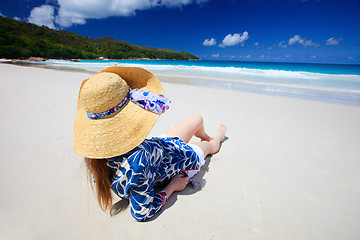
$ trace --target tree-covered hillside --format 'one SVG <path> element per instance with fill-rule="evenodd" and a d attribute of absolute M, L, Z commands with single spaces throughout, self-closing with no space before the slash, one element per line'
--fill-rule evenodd
<path fill-rule="evenodd" d="M 178 52 L 167 49 L 160 49 L 138 46 L 108 37 L 103 37 L 96 39 L 81 36 L 72 32 L 53 30 L 44 26 L 40 27 L 33 24 L 19 21 L 0 16 L 0 58 L 20 58 L 39 57 L 55 59 L 95 59 L 101 57 L 112 59 L 128 59 L 139 58 L 162 59 L 175 59 L 179 60 L 198 59 L 196 56 L 186 52 Z"/>

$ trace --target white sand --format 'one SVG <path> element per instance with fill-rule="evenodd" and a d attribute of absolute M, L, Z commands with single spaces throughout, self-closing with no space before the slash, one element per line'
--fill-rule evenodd
<path fill-rule="evenodd" d="M 133 220 L 128 209 L 112 218 L 101 211 L 85 177 L 85 168 L 81 166 L 82 158 L 72 153 L 72 126 L 75 114 L 78 89 L 82 80 L 90 76 L 86 73 L 67 72 L 0 64 L 0 97 L 2 115 L 0 119 L 0 178 L 1 184 L 0 239 L 310 239 L 360 239 L 360 107 L 340 105 L 287 98 L 217 90 L 169 83 L 163 84 L 167 93 L 173 100 L 172 108 L 159 119 L 151 134 L 157 136 L 189 115 L 201 113 L 204 117 L 206 127 L 211 135 L 215 134 L 219 123 L 224 122 L 228 127 L 228 139 L 223 145 L 220 152 L 215 155 L 195 180 L 205 186 L 198 192 L 188 187 L 182 192 L 172 195 L 159 215 L 151 221 L 139 224 Z"/>

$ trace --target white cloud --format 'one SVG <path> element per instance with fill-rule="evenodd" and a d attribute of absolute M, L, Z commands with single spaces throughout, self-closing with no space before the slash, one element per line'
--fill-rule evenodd
<path fill-rule="evenodd" d="M 313 40 L 306 40 L 302 43 L 301 44 L 305 47 L 312 46 L 313 47 L 317 47 L 321 46 L 317 43 L 311 41 Z"/>
<path fill-rule="evenodd" d="M 3 15 L 0 11 L 0 16 L 5 17 L 7 16 Z"/>
<path fill-rule="evenodd" d="M 240 44 L 243 46 L 244 46 L 245 42 L 249 37 L 248 31 L 247 33 L 246 31 L 242 34 L 232 34 L 234 35 L 229 34 L 224 38 L 222 42 L 219 46 L 221 47 L 234 46 Z"/>
<path fill-rule="evenodd" d="M 226 58 L 233 59 L 237 57 L 234 55 L 223 55 L 223 58 Z"/>
<path fill-rule="evenodd" d="M 260 44 L 261 43 L 258 42 L 254 43 L 254 46 L 257 48 L 265 48 L 265 46 L 264 45 L 260 45 Z"/>
<path fill-rule="evenodd" d="M 287 48 L 287 44 L 283 44 L 286 42 L 284 41 L 280 42 L 278 45 L 278 47 Z"/>
<path fill-rule="evenodd" d="M 301 41 L 301 37 L 298 35 L 296 35 L 288 41 L 289 46 L 295 45 L 297 42 Z"/>
<path fill-rule="evenodd" d="M 212 46 L 216 45 L 216 40 L 213 38 L 212 37 L 209 41 L 209 39 L 205 39 L 203 43 L 201 43 L 205 46 Z"/>
<path fill-rule="evenodd" d="M 21 18 L 15 16 L 16 17 L 12 18 L 18 21 L 21 21 Z"/>
<path fill-rule="evenodd" d="M 220 55 L 218 54 L 212 54 L 211 57 L 215 58 L 219 58 Z"/>
<path fill-rule="evenodd" d="M 54 7 L 49 5 L 42 5 L 41 7 L 37 7 L 31 10 L 30 17 L 29 15 L 28 21 L 37 25 L 41 26 L 43 25 L 53 29 L 55 29 L 54 22 Z"/>
<path fill-rule="evenodd" d="M 240 56 L 237 58 L 244 59 L 248 59 L 252 57 L 251 55 L 247 55 L 245 56 Z"/>
<path fill-rule="evenodd" d="M 317 43 L 311 41 L 313 40 L 307 40 L 303 38 L 299 35 L 295 35 L 293 38 L 289 39 L 288 44 L 290 46 L 292 46 L 296 44 L 297 43 L 298 43 L 305 47 L 311 46 L 313 47 L 317 47 L 321 46 Z"/>
<path fill-rule="evenodd" d="M 325 45 L 339 45 L 341 40 L 342 40 L 342 38 L 338 39 L 331 38 L 327 40 Z"/>
<path fill-rule="evenodd" d="M 74 24 L 85 24 L 87 19 L 100 19 L 109 17 L 122 16 L 131 16 L 135 15 L 137 10 L 138 11 L 158 7 L 167 7 L 172 8 L 181 7 L 185 5 L 194 4 L 203 4 L 209 0 L 161 0 L 157 1 L 151 0 L 75 0 L 58 0 L 59 9 L 58 14 L 55 19 L 56 23 L 63 27 L 68 27 Z"/>

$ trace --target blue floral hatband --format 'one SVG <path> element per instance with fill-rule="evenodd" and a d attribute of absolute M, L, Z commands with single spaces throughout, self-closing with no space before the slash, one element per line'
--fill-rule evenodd
<path fill-rule="evenodd" d="M 88 118 L 93 119 L 99 119 L 107 117 L 119 110 L 127 103 L 129 99 L 134 103 L 144 109 L 155 113 L 160 115 L 170 108 L 171 100 L 160 94 L 156 94 L 151 92 L 137 89 L 131 90 L 119 104 L 112 108 L 104 112 L 98 113 L 92 113 L 86 112 Z"/>

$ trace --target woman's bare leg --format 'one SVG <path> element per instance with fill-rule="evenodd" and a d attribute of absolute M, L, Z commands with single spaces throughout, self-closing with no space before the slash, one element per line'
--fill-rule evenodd
<path fill-rule="evenodd" d="M 195 136 L 199 138 L 203 141 L 209 141 L 213 139 L 206 133 L 204 128 L 203 119 L 201 115 L 196 115 L 188 118 L 166 132 L 166 135 L 170 137 L 178 137 L 186 143 L 188 143 L 193 136 Z"/>
<path fill-rule="evenodd" d="M 220 147 L 220 143 L 224 140 L 227 129 L 225 125 L 223 124 L 222 123 L 219 127 L 218 132 L 215 138 L 214 138 L 209 141 L 205 141 L 193 143 L 191 143 L 200 147 L 204 153 L 205 158 L 207 155 L 216 153 L 218 151 Z"/>

